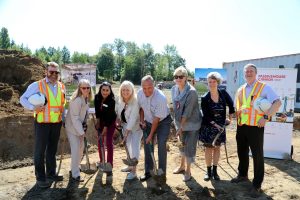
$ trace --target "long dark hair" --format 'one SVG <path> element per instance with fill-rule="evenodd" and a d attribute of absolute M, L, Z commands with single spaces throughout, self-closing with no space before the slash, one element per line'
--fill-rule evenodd
<path fill-rule="evenodd" d="M 111 84 L 108 82 L 106 81 L 101 84 L 98 92 L 97 95 L 100 102 L 101 103 L 103 99 L 103 97 L 101 93 L 101 88 L 102 90 L 103 86 L 108 86 L 110 90 L 110 93 L 106 100 L 106 101 L 115 100 L 115 98 L 114 94 L 112 90 Z"/>

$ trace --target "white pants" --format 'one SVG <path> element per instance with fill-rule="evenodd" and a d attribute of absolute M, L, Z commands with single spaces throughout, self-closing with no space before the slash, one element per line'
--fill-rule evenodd
<path fill-rule="evenodd" d="M 127 147 L 129 152 L 130 157 L 132 158 L 136 158 L 138 160 L 140 155 L 140 151 L 141 141 L 143 134 L 142 130 L 138 130 L 140 131 L 136 131 L 132 132 L 132 130 L 128 135 L 126 142 Z"/>
<path fill-rule="evenodd" d="M 72 177 L 74 178 L 78 178 L 76 177 L 80 176 L 80 167 L 81 159 L 83 154 L 84 144 L 84 138 L 73 134 L 68 131 L 67 130 L 67 134 L 71 149 L 71 167 Z"/>

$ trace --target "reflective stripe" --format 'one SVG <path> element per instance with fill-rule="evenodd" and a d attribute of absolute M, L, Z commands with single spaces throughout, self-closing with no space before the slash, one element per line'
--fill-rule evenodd
<path fill-rule="evenodd" d="M 238 125 L 242 125 L 245 124 L 251 126 L 257 126 L 257 123 L 263 115 L 264 114 L 258 114 L 258 112 L 254 109 L 253 104 L 253 103 L 260 95 L 265 85 L 264 83 L 257 81 L 254 86 L 249 95 L 247 99 L 246 98 L 246 94 L 245 89 L 246 85 L 242 86 L 242 98 L 237 98 L 237 104 L 241 110 L 241 112 L 238 118 Z M 242 102 L 239 101 L 242 99 Z"/>

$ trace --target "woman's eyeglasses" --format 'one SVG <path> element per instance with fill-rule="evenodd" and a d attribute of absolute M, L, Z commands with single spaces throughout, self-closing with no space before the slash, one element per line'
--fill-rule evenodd
<path fill-rule="evenodd" d="M 181 75 L 179 76 L 175 75 L 174 78 L 175 79 L 179 79 L 177 78 L 182 79 L 186 76 Z"/>
<path fill-rule="evenodd" d="M 61 72 L 55 71 L 48 71 L 50 75 L 56 74 L 57 75 Z"/>
<path fill-rule="evenodd" d="M 91 88 L 89 87 L 81 87 L 81 89 L 85 90 L 89 90 Z"/>

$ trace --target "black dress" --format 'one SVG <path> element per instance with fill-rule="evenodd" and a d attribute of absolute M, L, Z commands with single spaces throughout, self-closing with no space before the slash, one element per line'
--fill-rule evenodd
<path fill-rule="evenodd" d="M 224 126 L 224 120 L 222 116 L 222 113 L 226 112 L 226 106 L 224 109 L 223 103 L 221 98 L 219 96 L 219 100 L 218 103 L 216 103 L 212 100 L 209 101 L 208 104 L 210 112 L 213 117 L 213 121 L 219 125 L 220 127 Z M 215 127 L 212 125 L 208 125 L 201 126 L 200 139 L 204 144 L 212 144 L 213 141 L 216 136 L 219 132 L 219 130 Z M 219 145 L 226 142 L 226 139 L 225 128 L 223 132 L 217 140 L 215 145 Z"/>

